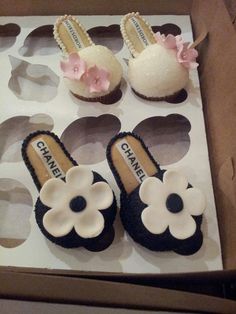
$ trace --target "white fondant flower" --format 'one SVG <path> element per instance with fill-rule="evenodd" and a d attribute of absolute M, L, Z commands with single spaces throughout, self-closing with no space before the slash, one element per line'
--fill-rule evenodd
<path fill-rule="evenodd" d="M 153 234 L 161 234 L 169 227 L 170 234 L 177 239 L 183 240 L 192 236 L 196 230 L 196 223 L 192 216 L 198 216 L 202 214 L 206 206 L 205 198 L 202 192 L 196 188 L 188 188 L 188 182 L 184 176 L 177 172 L 168 170 L 164 173 L 163 182 L 155 177 L 150 177 L 144 180 L 140 188 L 139 195 L 142 202 L 148 205 L 143 211 L 141 217 L 144 226 Z"/>
<path fill-rule="evenodd" d="M 75 166 L 68 170 L 66 174 L 66 183 L 60 179 L 53 178 L 47 181 L 43 186 L 40 192 L 40 198 L 41 202 L 52 209 L 47 211 L 43 218 L 43 223 L 44 227 L 52 236 L 57 237 L 65 236 L 74 228 L 78 235 L 83 238 L 92 238 L 97 236 L 104 230 L 104 217 L 99 211 L 110 207 L 113 201 L 113 193 L 107 182 L 97 182 L 93 184 L 93 173 L 88 168 L 81 166 Z"/>

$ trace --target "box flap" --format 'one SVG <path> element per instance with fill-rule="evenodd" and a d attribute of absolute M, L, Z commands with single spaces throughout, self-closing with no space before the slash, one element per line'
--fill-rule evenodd
<path fill-rule="evenodd" d="M 179 0 L 177 1 L 173 0 L 169 1 L 163 0 L 144 0 L 146 1 L 138 0 L 128 0 L 113 1 L 111 6 L 107 0 L 101 0 L 97 1 L 91 0 L 67 0 L 65 5 L 65 0 L 48 0 L 46 6 L 44 1 L 36 0 L 33 2 L 30 0 L 25 0 L 23 6 L 21 2 L 15 0 L 1 0 L 1 16 L 30 15 L 62 15 L 66 14 L 81 15 L 92 15 L 115 14 L 117 15 L 135 11 L 139 11 L 143 14 L 188 14 L 190 10 L 192 1 L 190 0 Z"/>
<path fill-rule="evenodd" d="M 58 303 L 82 304 L 104 306 L 156 310 L 179 310 L 198 311 L 212 313 L 235 313 L 236 302 L 209 296 L 179 291 L 129 284 L 104 281 L 100 281 L 89 279 L 73 278 L 54 276 L 13 273 L 0 271 L 0 282 L 6 283 L 0 286 L 0 297 L 7 298 L 40 301 L 48 301 Z"/>
<path fill-rule="evenodd" d="M 204 110 L 210 156 L 215 192 L 216 203 L 221 237 L 224 265 L 226 269 L 231 269 L 236 268 L 236 253 L 235 249 L 236 241 L 236 200 L 235 196 L 236 190 L 236 182 L 234 172 L 234 165 L 236 161 L 236 90 L 235 86 L 236 78 L 236 34 L 223 1 L 215 0 L 203 1 L 199 0 L 193 2 L 191 17 L 196 35 L 201 32 L 202 24 L 203 20 L 209 32 L 207 40 L 201 44 L 199 48 L 200 56 L 200 76 L 202 96 L 204 105 Z"/>

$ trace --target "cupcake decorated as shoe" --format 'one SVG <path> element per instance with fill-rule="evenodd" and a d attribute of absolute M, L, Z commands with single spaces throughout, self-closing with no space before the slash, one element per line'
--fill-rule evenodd
<path fill-rule="evenodd" d="M 112 243 L 114 236 L 113 224 L 116 213 L 116 202 L 113 191 L 103 177 L 97 173 L 84 166 L 79 165 L 74 161 L 56 135 L 47 131 L 38 131 L 29 135 L 23 143 L 22 150 L 22 155 L 25 163 L 39 191 L 39 196 L 35 206 L 35 213 L 36 221 L 41 231 L 47 239 L 60 246 L 67 248 L 74 248 L 82 246 L 91 251 L 100 251 L 105 249 Z"/>
<path fill-rule="evenodd" d="M 154 34 L 150 25 L 137 13 L 129 13 L 122 18 L 121 25 L 121 32 L 124 40 L 133 58 L 129 59 L 128 70 L 128 77 L 132 88 L 135 93 L 142 98 L 150 100 L 172 100 L 176 98 L 181 90 L 186 86 L 189 80 L 189 70 L 197 67 L 196 59 L 198 55 L 197 50 L 191 48 L 189 43 L 185 43 L 180 35 L 176 36 L 170 34 L 166 36 L 160 33 Z"/>
<path fill-rule="evenodd" d="M 121 191 L 121 205 L 120 214 L 123 225 L 125 229 L 136 242 L 149 249 L 155 251 L 173 251 L 182 255 L 189 255 L 198 251 L 202 245 L 203 239 L 203 235 L 201 229 L 202 218 L 206 205 L 206 201 L 204 195 L 198 188 L 192 187 L 184 175 L 177 171 L 169 170 L 162 170 L 154 159 L 141 139 L 132 133 L 120 133 L 112 139 L 107 148 L 107 156 L 108 162 L 118 185 Z"/>
<path fill-rule="evenodd" d="M 58 18 L 54 27 L 54 36 L 65 57 L 61 62 L 61 69 L 63 73 L 65 83 L 70 91 L 80 99 L 88 101 L 104 101 L 108 99 L 116 92 L 120 85 L 122 74 L 122 68 L 119 62 L 112 52 L 112 51 L 104 46 L 94 44 L 86 30 L 76 18 L 72 16 L 65 15 L 65 16 Z"/>

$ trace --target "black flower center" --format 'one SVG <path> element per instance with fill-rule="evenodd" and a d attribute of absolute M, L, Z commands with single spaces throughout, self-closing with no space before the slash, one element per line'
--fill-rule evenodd
<path fill-rule="evenodd" d="M 177 213 L 181 211 L 183 208 L 183 203 L 182 199 L 178 194 L 172 193 L 167 198 L 166 202 L 166 206 L 169 211 L 173 213 Z"/>
<path fill-rule="evenodd" d="M 71 200 L 69 205 L 72 211 L 76 212 L 80 212 L 85 209 L 86 205 L 86 201 L 84 197 L 80 196 L 78 196 L 76 197 Z"/>

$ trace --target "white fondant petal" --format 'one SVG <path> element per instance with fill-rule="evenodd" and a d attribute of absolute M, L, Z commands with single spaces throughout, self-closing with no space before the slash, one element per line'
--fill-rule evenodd
<path fill-rule="evenodd" d="M 158 200 L 158 198 L 162 198 L 163 197 L 162 192 L 163 192 L 163 188 L 162 186 L 163 184 L 158 178 L 154 177 L 147 177 L 143 182 L 140 187 L 139 194 L 140 198 L 144 204 L 150 205 L 155 204 Z"/>
<path fill-rule="evenodd" d="M 176 193 L 184 191 L 187 187 L 188 186 L 188 182 L 186 178 L 180 173 L 172 170 L 167 170 L 164 174 L 163 178 L 163 182 L 170 193 Z"/>
<path fill-rule="evenodd" d="M 177 239 L 182 240 L 186 239 L 190 237 L 195 233 L 196 229 L 196 223 L 194 219 L 185 211 L 182 211 L 176 214 L 172 214 L 169 220 L 169 228 L 171 235 Z"/>
<path fill-rule="evenodd" d="M 60 197 L 65 193 L 66 187 L 64 181 L 63 181 L 60 179 L 52 178 L 45 182 L 40 191 L 39 195 L 42 202 L 42 203 L 51 208 L 55 206 L 58 202 Z"/>
<path fill-rule="evenodd" d="M 103 231 L 104 227 L 104 220 L 103 216 L 99 211 L 93 210 L 88 210 L 83 213 L 83 214 L 78 216 L 77 221 L 76 221 L 74 226 L 75 230 L 79 236 L 86 239 L 89 238 L 93 238 L 97 236 Z"/>
<path fill-rule="evenodd" d="M 169 215 L 168 211 L 164 208 L 157 208 L 153 206 L 147 206 L 143 211 L 141 215 L 141 218 L 144 225 L 148 231 L 154 234 L 160 234 L 164 232 L 168 226 L 168 221 Z"/>
<path fill-rule="evenodd" d="M 66 183 L 71 186 L 77 189 L 82 189 L 91 185 L 93 181 L 93 174 L 91 170 L 87 167 L 85 167 L 80 165 L 78 166 L 77 166 L 70 168 L 66 174 Z"/>
<path fill-rule="evenodd" d="M 43 225 L 47 232 L 51 234 L 51 235 L 55 237 L 59 237 L 67 235 L 72 229 L 74 224 L 71 216 L 69 214 L 68 216 L 68 211 L 63 209 L 51 209 L 44 215 L 43 220 Z"/>
<path fill-rule="evenodd" d="M 87 201 L 91 202 L 91 206 L 98 209 L 99 210 L 105 209 L 111 206 L 111 205 L 113 201 L 113 193 L 111 189 L 107 183 L 103 182 L 98 182 L 94 184 L 93 184 L 90 189 L 90 199 Z"/>
<path fill-rule="evenodd" d="M 197 188 L 190 188 L 183 192 L 184 209 L 185 208 L 189 213 L 190 214 L 196 216 L 201 215 L 204 211 L 206 207 L 206 200 L 204 195 L 202 192 L 202 191 Z"/>

